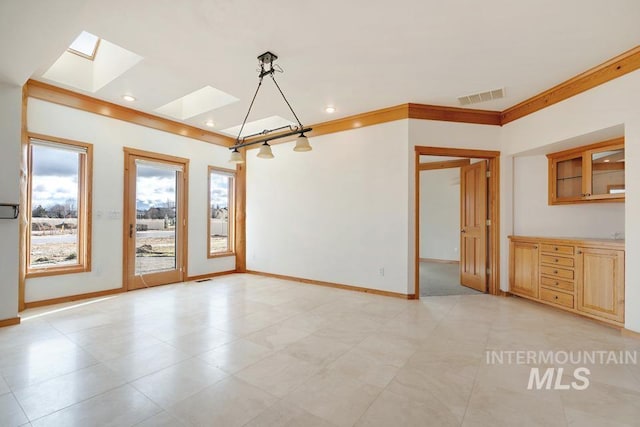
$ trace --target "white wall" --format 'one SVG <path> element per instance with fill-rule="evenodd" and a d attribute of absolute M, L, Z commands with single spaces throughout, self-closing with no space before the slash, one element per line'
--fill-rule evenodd
<path fill-rule="evenodd" d="M 419 254 L 420 258 L 426 258 L 444 260 L 459 261 L 460 225 L 460 168 L 452 168 L 439 170 L 420 171 L 420 250 Z"/>
<path fill-rule="evenodd" d="M 514 187 L 513 200 L 514 234 L 528 236 L 573 237 L 596 238 L 613 238 L 617 232 L 624 238 L 625 222 L 625 205 L 621 203 L 605 203 L 562 205 L 548 206 L 548 164 L 547 157 L 543 155 L 518 157 L 514 157 Z"/>
<path fill-rule="evenodd" d="M 19 203 L 19 176 L 21 141 L 21 125 L 22 87 L 0 84 L 0 147 L 1 151 L 0 160 L 0 203 Z M 18 306 L 18 276 L 19 254 L 19 220 L 0 219 L 0 320 L 16 317 Z"/>
<path fill-rule="evenodd" d="M 30 98 L 28 104 L 28 129 L 32 132 L 87 142 L 94 144 L 92 272 L 84 273 L 27 279 L 25 300 L 28 302 L 122 287 L 122 229 L 124 154 L 123 146 L 182 157 L 190 158 L 188 225 L 189 229 L 188 244 L 188 274 L 192 276 L 235 269 L 235 257 L 207 259 L 207 198 L 208 166 L 228 167 L 228 150 L 215 145 L 66 107 Z M 118 212 L 118 218 L 110 218 L 110 211 Z M 102 212 L 102 218 L 98 217 L 97 212 Z"/>
<path fill-rule="evenodd" d="M 403 120 L 312 138 L 313 151 L 305 153 L 292 152 L 293 143 L 280 144 L 273 147 L 275 158 L 271 160 L 257 159 L 255 150 L 249 150 L 247 165 L 247 268 L 253 270 L 390 291 L 406 294 L 408 290 L 407 248 L 408 244 L 407 228 L 408 172 L 407 121 Z M 384 276 L 380 275 L 380 268 L 384 268 Z"/>
<path fill-rule="evenodd" d="M 637 101 L 637 95 L 640 91 L 640 71 L 636 71 L 508 124 L 503 127 L 503 152 L 508 155 L 512 155 L 582 135 L 624 124 L 625 134 L 626 194 L 625 211 L 626 269 L 625 328 L 640 332 L 640 265 L 636 260 L 640 258 L 640 173 L 640 105 Z M 599 221 L 592 225 L 597 228 L 603 227 Z M 506 234 L 503 234 L 503 244 L 507 243 Z"/>

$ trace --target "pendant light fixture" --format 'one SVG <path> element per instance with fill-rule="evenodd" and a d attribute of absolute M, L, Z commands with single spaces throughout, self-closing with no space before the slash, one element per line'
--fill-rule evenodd
<path fill-rule="evenodd" d="M 244 161 L 242 155 L 237 149 L 257 144 L 262 143 L 259 151 L 257 157 L 268 159 L 274 158 L 271 147 L 268 142 L 274 140 L 297 135 L 294 151 L 299 152 L 304 152 L 313 150 L 304 132 L 309 132 L 313 129 L 304 127 L 279 86 L 274 76 L 275 72 L 284 72 L 279 66 L 274 66 L 274 62 L 278 57 L 274 54 L 270 52 L 266 52 L 258 57 L 260 66 L 259 81 L 258 85 L 246 115 L 240 128 L 236 142 L 230 149 L 231 153 L 230 162 L 235 163 L 241 163 Z M 279 92 L 295 118 L 297 122 L 298 126 L 285 126 L 242 137 L 242 131 L 243 131 L 252 108 L 265 76 L 270 76 Z"/>

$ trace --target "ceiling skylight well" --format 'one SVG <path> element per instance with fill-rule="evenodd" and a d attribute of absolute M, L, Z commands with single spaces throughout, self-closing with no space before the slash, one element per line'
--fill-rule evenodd
<path fill-rule="evenodd" d="M 88 59 L 93 60 L 95 57 L 100 40 L 99 37 L 85 31 L 82 32 L 72 43 L 67 50 L 70 52 Z"/>
<path fill-rule="evenodd" d="M 238 101 L 238 98 L 210 86 L 206 86 L 182 97 L 168 103 L 156 109 L 156 112 L 170 116 L 180 120 L 185 120 L 210 111 L 230 104 Z"/>

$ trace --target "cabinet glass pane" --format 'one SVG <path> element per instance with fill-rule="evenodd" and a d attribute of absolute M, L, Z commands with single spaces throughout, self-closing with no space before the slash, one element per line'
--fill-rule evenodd
<path fill-rule="evenodd" d="M 591 154 L 591 195 L 614 194 L 624 194 L 624 148 L 616 150 L 604 151 Z"/>
<path fill-rule="evenodd" d="M 582 157 L 578 157 L 571 159 L 557 162 L 556 187 L 556 194 L 558 199 L 567 198 L 580 197 L 582 193 Z"/>

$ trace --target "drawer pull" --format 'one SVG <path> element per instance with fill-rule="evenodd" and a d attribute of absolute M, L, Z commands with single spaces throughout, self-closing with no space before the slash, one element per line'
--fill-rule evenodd
<path fill-rule="evenodd" d="M 555 286 L 559 286 L 559 282 L 557 280 L 555 283 Z"/>
<path fill-rule="evenodd" d="M 555 247 L 554 250 L 557 251 L 560 249 L 557 247 Z"/>
<path fill-rule="evenodd" d="M 554 274 L 558 274 L 558 270 L 554 270 Z"/>
<path fill-rule="evenodd" d="M 557 258 L 553 261 L 557 263 L 560 261 L 557 259 Z"/>
<path fill-rule="evenodd" d="M 556 295 L 555 297 L 554 295 L 554 299 L 557 300 L 560 298 Z"/>
<path fill-rule="evenodd" d="M 578 249 L 577 254 L 582 254 L 582 252 L 583 251 L 579 250 Z"/>

